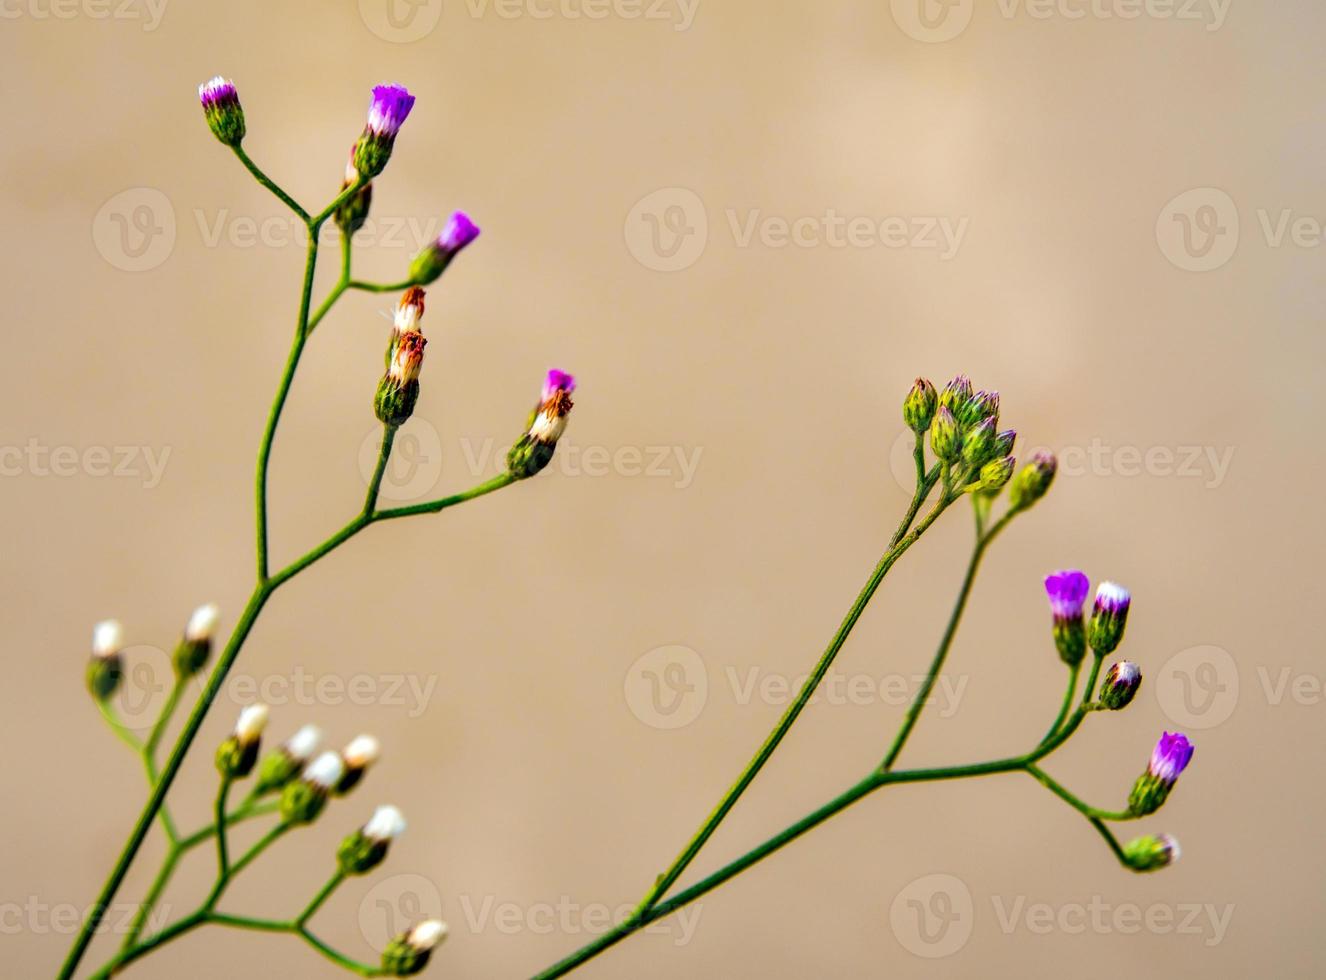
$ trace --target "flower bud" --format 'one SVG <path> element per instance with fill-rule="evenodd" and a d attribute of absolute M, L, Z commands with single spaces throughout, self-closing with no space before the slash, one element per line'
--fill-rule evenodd
<path fill-rule="evenodd" d="M 1179 775 L 1186 768 L 1195 749 L 1184 734 L 1164 732 L 1154 749 L 1149 762 L 1147 771 L 1138 778 L 1129 797 L 1129 812 L 1137 816 L 1144 816 L 1155 812 L 1165 802 Z"/>
<path fill-rule="evenodd" d="M 86 679 L 88 690 L 96 700 L 105 702 L 112 697 L 122 680 L 123 670 L 122 650 L 124 641 L 122 625 L 116 620 L 106 620 L 95 625 L 93 635 L 92 654 L 87 666 Z"/>
<path fill-rule="evenodd" d="M 967 402 L 963 414 L 957 417 L 959 422 L 964 428 L 976 426 L 987 420 L 991 421 L 993 428 L 998 429 L 1000 397 L 998 392 L 992 392 L 980 391 Z"/>
<path fill-rule="evenodd" d="M 1114 582 L 1104 582 L 1098 587 L 1092 615 L 1087 631 L 1089 644 L 1098 656 L 1103 656 L 1113 652 L 1119 645 L 1123 637 L 1131 600 L 1128 590 Z"/>
<path fill-rule="evenodd" d="M 426 285 L 440 277 L 457 254 L 480 235 L 480 229 L 465 212 L 457 211 L 451 215 L 437 239 L 430 243 L 415 257 L 410 267 L 410 277 L 413 282 Z"/>
<path fill-rule="evenodd" d="M 998 492 L 1008 483 L 1013 473 L 1015 465 L 1015 459 L 1011 456 L 990 460 L 981 468 L 979 486 L 981 491 L 993 493 Z"/>
<path fill-rule="evenodd" d="M 1083 619 L 1083 609 L 1089 588 L 1089 581 L 1086 575 L 1078 570 L 1064 570 L 1053 573 L 1046 577 L 1044 584 L 1051 607 L 1053 636 L 1056 647 L 1062 660 L 1070 666 L 1080 663 L 1086 651 L 1085 627 Z"/>
<path fill-rule="evenodd" d="M 997 457 L 1008 456 L 1012 455 L 1016 439 L 1017 434 L 1015 430 L 1009 429 L 998 433 L 994 443 L 994 448 L 993 455 Z"/>
<path fill-rule="evenodd" d="M 364 734 L 356 737 L 347 745 L 342 754 L 345 770 L 335 789 L 338 796 L 348 792 L 358 784 L 366 771 L 380 757 L 380 745 L 377 739 L 370 735 Z"/>
<path fill-rule="evenodd" d="M 413 412 L 419 393 L 418 375 L 421 369 L 426 340 L 420 332 L 415 331 L 401 334 L 398 341 L 394 346 L 390 363 L 378 386 L 374 401 L 375 415 L 386 425 L 399 426 L 409 419 Z"/>
<path fill-rule="evenodd" d="M 1009 493 L 1009 505 L 1011 510 L 1018 511 L 1029 508 L 1045 495 L 1054 479 L 1057 467 L 1056 457 L 1046 452 L 1037 452 L 1032 455 L 1030 462 L 1012 480 Z"/>
<path fill-rule="evenodd" d="M 1123 846 L 1124 858 L 1129 867 L 1138 872 L 1147 872 L 1160 869 L 1177 861 L 1180 856 L 1180 848 L 1176 839 L 1168 834 L 1146 835 L 1134 839 Z"/>
<path fill-rule="evenodd" d="M 945 385 L 944 389 L 940 392 L 938 402 L 940 408 L 946 408 L 956 419 L 967 414 L 973 395 L 973 387 L 969 377 L 960 374 Z"/>
<path fill-rule="evenodd" d="M 366 180 L 371 180 L 383 171 L 391 155 L 396 136 L 413 106 L 415 99 L 402 85 L 377 85 L 373 90 L 366 126 L 355 147 L 352 164 L 356 171 Z"/>
<path fill-rule="evenodd" d="M 321 740 L 321 732 L 315 725 L 305 725 L 280 747 L 265 757 L 260 764 L 256 792 L 261 793 L 281 788 L 288 784 L 311 757 Z"/>
<path fill-rule="evenodd" d="M 364 184 L 349 198 L 338 207 L 333 216 L 335 223 L 347 236 L 351 236 L 362 227 L 370 211 L 373 190 L 371 182 Z M 356 147 L 352 146 L 341 189 L 342 193 L 355 184 L 360 174 L 354 164 L 355 151 Z"/>
<path fill-rule="evenodd" d="M 964 435 L 962 443 L 962 459 L 970 466 L 978 469 L 993 457 L 998 435 L 993 418 L 985 418 Z"/>
<path fill-rule="evenodd" d="M 918 378 L 904 400 L 903 411 L 904 420 L 908 427 L 919 436 L 923 434 L 930 428 L 938 403 L 938 394 L 932 383 L 923 378 Z"/>
<path fill-rule="evenodd" d="M 938 459 L 950 463 L 958 459 L 962 446 L 962 437 L 957 423 L 949 408 L 941 404 L 934 418 L 930 433 L 932 449 Z"/>
<path fill-rule="evenodd" d="M 553 458 L 556 444 L 565 429 L 567 417 L 573 405 L 571 395 L 576 386 L 575 377 L 554 368 L 548 372 L 542 391 L 540 401 L 531 415 L 526 430 L 512 447 L 507 456 L 508 471 L 517 479 L 527 478 L 540 472 Z"/>
<path fill-rule="evenodd" d="M 323 753 L 306 766 L 299 779 L 288 783 L 283 789 L 280 805 L 280 812 L 283 820 L 289 823 L 309 823 L 315 820 L 324 808 L 329 794 L 341 779 L 345 767 L 338 752 L 328 751 Z"/>
<path fill-rule="evenodd" d="M 207 604 L 196 609 L 188 621 L 183 636 L 174 653 L 173 660 L 176 673 L 179 677 L 186 678 L 195 674 L 204 667 L 210 656 L 213 636 L 219 615 L 219 608 L 214 604 Z"/>
<path fill-rule="evenodd" d="M 199 86 L 199 96 L 207 124 L 217 139 L 227 146 L 238 147 L 246 133 L 245 117 L 233 82 L 217 76 Z"/>
<path fill-rule="evenodd" d="M 422 333 L 421 321 L 425 311 L 426 292 L 418 286 L 412 286 L 404 292 L 395 312 L 393 327 L 390 334 L 384 360 L 385 367 L 390 368 L 400 346 L 403 336 L 408 333 Z"/>
<path fill-rule="evenodd" d="M 238 779 L 246 777 L 252 770 L 257 760 L 262 734 L 268 718 L 268 706 L 259 703 L 247 706 L 241 711 L 233 734 L 220 744 L 216 756 L 216 767 L 225 778 Z"/>
<path fill-rule="evenodd" d="M 393 939 L 384 950 L 382 956 L 382 969 L 385 974 L 399 977 L 417 974 L 424 969 L 434 948 L 445 938 L 447 931 L 446 925 L 439 920 L 428 920 L 416 925 L 407 932 Z"/>
<path fill-rule="evenodd" d="M 392 840 L 405 830 L 406 823 L 399 810 L 393 806 L 380 806 L 374 812 L 368 823 L 345 838 L 338 847 L 337 858 L 339 868 L 345 875 L 361 875 L 371 870 L 383 861 Z"/>
<path fill-rule="evenodd" d="M 1125 707 L 1134 699 L 1141 682 L 1141 672 L 1137 665 L 1129 661 L 1122 661 L 1112 665 L 1105 674 L 1099 694 L 1099 701 L 1109 710 L 1119 710 Z"/>

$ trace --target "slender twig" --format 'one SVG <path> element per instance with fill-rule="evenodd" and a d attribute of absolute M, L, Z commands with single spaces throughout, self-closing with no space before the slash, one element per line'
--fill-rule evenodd
<path fill-rule="evenodd" d="M 296 929 L 302 929 L 318 910 L 345 880 L 345 874 L 338 869 L 313 898 L 293 923 Z"/>
<path fill-rule="evenodd" d="M 309 214 L 301 206 L 259 168 L 238 144 L 232 147 L 236 156 L 262 186 L 269 190 L 307 224 L 309 220 Z"/>

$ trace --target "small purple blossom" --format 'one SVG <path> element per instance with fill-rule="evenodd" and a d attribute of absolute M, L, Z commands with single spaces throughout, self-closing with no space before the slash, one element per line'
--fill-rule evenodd
<path fill-rule="evenodd" d="M 1152 753 L 1148 768 L 1149 774 L 1166 784 L 1172 784 L 1186 767 L 1191 759 L 1194 750 L 1193 746 L 1184 734 L 1164 732 Z"/>
<path fill-rule="evenodd" d="M 410 112 L 415 102 L 415 97 L 411 95 L 405 87 L 396 84 L 375 86 L 368 114 L 367 129 L 375 135 L 389 139 L 394 138 Z"/>
<path fill-rule="evenodd" d="M 1050 602 L 1054 619 L 1063 621 L 1076 619 L 1081 616 L 1089 588 L 1089 579 L 1081 570 L 1061 570 L 1048 575 L 1045 580 L 1045 589 Z"/>
<path fill-rule="evenodd" d="M 1131 598 L 1129 591 L 1122 586 L 1112 582 L 1103 582 L 1098 587 L 1096 594 L 1093 612 L 1116 616 L 1125 615 L 1129 609 Z"/>
<path fill-rule="evenodd" d="M 574 376 L 558 369 L 551 369 L 547 374 L 543 388 L 541 402 L 548 403 L 560 392 L 573 393 L 576 385 Z"/>
<path fill-rule="evenodd" d="M 214 108 L 223 104 L 229 104 L 238 105 L 238 97 L 237 90 L 233 81 L 217 76 L 199 86 L 199 96 L 202 106 L 205 110 Z"/>
<path fill-rule="evenodd" d="M 437 248 L 444 253 L 452 255 L 458 252 L 477 238 L 480 233 L 480 229 L 464 211 L 456 211 L 448 219 L 442 231 L 436 241 Z"/>

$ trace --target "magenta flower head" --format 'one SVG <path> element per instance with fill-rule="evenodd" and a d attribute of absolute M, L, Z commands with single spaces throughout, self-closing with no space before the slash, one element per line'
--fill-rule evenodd
<path fill-rule="evenodd" d="M 1184 734 L 1164 732 L 1153 751 L 1146 772 L 1139 777 L 1130 795 L 1129 802 L 1129 811 L 1135 815 L 1142 816 L 1155 812 L 1163 804 L 1178 778 L 1190 762 L 1195 748 Z"/>
<path fill-rule="evenodd" d="M 441 276 L 456 255 L 479 236 L 481 230 L 463 211 L 456 211 L 449 217 L 441 233 L 418 254 L 410 266 L 411 282 L 428 285 Z"/>
<path fill-rule="evenodd" d="M 238 147 L 246 133 L 245 119 L 236 88 L 232 81 L 217 76 L 199 86 L 199 96 L 208 126 L 220 142 L 231 147 Z"/>
<path fill-rule="evenodd" d="M 552 460 L 557 441 L 565 430 L 567 418 L 572 407 L 571 395 L 576 387 L 575 378 L 569 373 L 553 368 L 547 373 L 541 392 L 540 401 L 531 416 L 526 431 L 509 451 L 507 459 L 509 473 L 517 479 L 523 479 L 535 475 Z"/>
<path fill-rule="evenodd" d="M 1071 666 L 1080 662 L 1086 651 L 1086 633 L 1083 618 L 1083 609 L 1089 589 L 1089 581 L 1086 575 L 1078 570 L 1062 570 L 1051 574 L 1045 578 L 1045 589 L 1050 602 L 1052 614 L 1052 630 L 1055 644 L 1062 660 Z"/>
<path fill-rule="evenodd" d="M 1128 590 L 1114 582 L 1104 582 L 1098 587 L 1091 619 L 1088 629 L 1088 642 L 1097 655 L 1103 656 L 1113 652 L 1119 645 L 1123 636 L 1131 600 Z"/>
<path fill-rule="evenodd" d="M 353 165 L 365 181 L 370 180 L 380 174 L 389 160 L 396 136 L 414 105 L 415 99 L 402 85 L 377 85 L 373 90 L 366 126 L 356 146 Z"/>

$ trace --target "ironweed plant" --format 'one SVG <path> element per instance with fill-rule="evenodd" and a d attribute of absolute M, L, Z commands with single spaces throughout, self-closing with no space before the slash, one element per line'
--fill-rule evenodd
<path fill-rule="evenodd" d="M 559 369 L 548 372 L 537 404 L 508 455 L 506 472 L 465 491 L 417 505 L 380 508 L 378 495 L 397 429 L 415 410 L 426 341 L 421 329 L 426 292 L 480 230 L 459 211 L 411 264 L 405 280 L 388 284 L 358 281 L 351 276 L 352 238 L 369 213 L 374 179 L 382 173 L 415 99 L 400 85 L 375 87 L 365 128 L 352 150 L 341 190 L 323 210 L 311 214 L 262 172 L 242 149 L 246 120 L 234 84 L 218 77 L 199 87 L 207 125 L 259 182 L 295 213 L 310 231 L 295 334 L 259 446 L 255 490 L 256 580 L 250 596 L 163 765 L 159 753 L 187 685 L 209 663 L 220 612 L 206 604 L 191 615 L 173 656 L 175 681 L 147 737 L 141 740 L 120 718 L 115 697 L 124 673 L 124 630 L 114 621 L 95 626 L 87 687 L 112 731 L 140 757 L 149 783 L 148 798 L 58 976 L 73 977 L 101 920 L 155 823 L 167 841 L 165 856 L 118 949 L 93 977 L 111 977 L 172 940 L 206 925 L 288 934 L 352 973 L 367 977 L 414 975 L 424 969 L 447 930 L 437 919 L 418 922 L 389 942 L 376 963 L 359 962 L 318 937 L 309 922 L 346 879 L 370 873 L 383 861 L 406 822 L 395 806 L 380 806 L 328 856 L 329 878 L 289 919 L 265 919 L 223 910 L 222 901 L 235 878 L 290 833 L 319 819 L 328 805 L 354 791 L 380 753 L 376 738 L 361 734 L 340 751 L 317 752 L 322 733 L 306 725 L 265 756 L 259 751 L 269 709 L 259 703 L 246 707 L 213 755 L 219 779 L 210 824 L 186 834 L 179 827 L 166 798 L 219 691 L 265 605 L 280 586 L 374 523 L 446 510 L 535 475 L 551 461 L 571 408 L 576 379 Z M 1179 857 L 1178 843 L 1169 835 L 1143 835 L 1121 845 L 1109 824 L 1150 816 L 1163 804 L 1194 751 L 1184 734 L 1164 732 L 1121 810 L 1101 809 L 1079 799 L 1041 766 L 1093 713 L 1126 708 L 1139 688 L 1142 673 L 1134 663 L 1118 659 L 1101 672 L 1123 639 L 1132 597 L 1123 586 L 1103 581 L 1087 614 L 1090 582 L 1081 570 L 1056 571 L 1044 580 L 1051 611 L 1051 639 L 1067 671 L 1066 689 L 1056 715 L 1039 743 L 1014 756 L 935 768 L 903 769 L 895 767 L 947 659 L 983 557 L 996 538 L 1049 491 L 1056 471 L 1055 457 L 1039 452 L 1020 470 L 1015 469 L 1013 429 L 1000 429 L 999 394 L 979 391 L 961 374 L 941 390 L 920 378 L 903 400 L 903 421 L 914 432 L 915 489 L 910 505 L 870 576 L 789 707 L 713 810 L 628 915 L 602 935 L 536 975 L 536 980 L 561 977 L 633 933 L 691 903 L 856 802 L 888 785 L 1025 773 L 1085 817 L 1124 867 L 1140 873 L 1166 867 Z M 954 607 L 925 676 L 882 758 L 860 781 L 769 839 L 686 888 L 674 887 L 792 728 L 834 662 L 858 620 L 891 569 L 949 508 L 966 498 L 974 511 L 974 542 Z M 373 405 L 384 431 L 364 505 L 339 531 L 285 567 L 273 567 L 268 556 L 267 475 L 275 435 L 305 347 L 327 312 L 347 290 L 401 293 Z M 216 878 L 196 909 L 151 932 L 152 912 L 183 856 L 204 844 L 215 848 Z M 316 310 L 311 304 L 321 228 L 331 219 L 341 229 L 341 274 Z M 232 856 L 228 838 L 233 827 L 265 819 L 268 828 L 250 849 Z M 239 784 L 249 787 L 237 804 L 230 801 Z"/>

